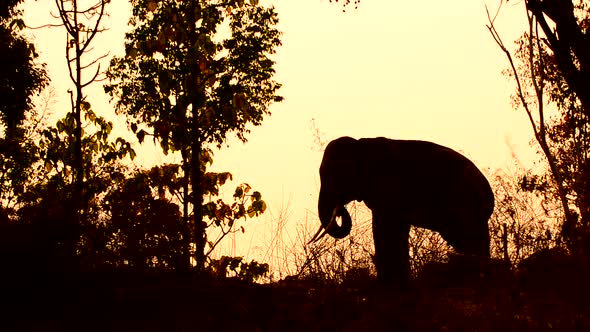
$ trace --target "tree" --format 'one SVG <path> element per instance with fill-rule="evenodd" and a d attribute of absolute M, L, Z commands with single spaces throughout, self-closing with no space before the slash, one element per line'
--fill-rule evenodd
<path fill-rule="evenodd" d="M 79 198 L 76 207 L 79 213 L 84 213 L 85 203 L 83 199 L 84 195 L 84 160 L 82 142 L 83 138 L 82 119 L 82 114 L 85 109 L 90 109 L 90 104 L 83 93 L 83 89 L 97 80 L 100 70 L 100 60 L 107 55 L 103 55 L 84 63 L 83 58 L 90 50 L 90 45 L 96 35 L 105 30 L 100 25 L 105 13 L 105 8 L 109 0 L 99 0 L 86 8 L 80 8 L 78 0 L 57 0 L 56 4 L 59 11 L 59 16 L 67 32 L 66 45 L 66 57 L 70 79 L 74 85 L 74 91 L 68 90 L 71 97 L 71 112 L 66 115 L 66 122 L 74 121 L 73 136 L 74 142 L 72 166 L 75 182 L 73 197 Z M 83 78 L 83 70 L 97 68 L 89 80 Z"/>
<path fill-rule="evenodd" d="M 36 63 L 38 55 L 33 44 L 29 43 L 23 36 L 19 35 L 19 31 L 25 27 L 20 15 L 23 13 L 14 7 L 22 1 L 14 1 L 4 2 L 0 5 L 0 59 L 5 66 L 5 68 L 0 75 L 0 94 L 4 97 L 0 107 L 0 118 L 5 130 L 5 137 L 15 137 L 23 134 L 16 130 L 26 117 L 26 112 L 30 111 L 33 107 L 32 99 L 33 95 L 39 93 L 46 85 L 48 81 L 44 66 Z"/>
<path fill-rule="evenodd" d="M 134 152 L 130 144 L 121 138 L 110 139 L 113 124 L 94 113 L 89 102 L 83 92 L 84 88 L 96 81 L 100 72 L 100 56 L 86 62 L 85 56 L 95 35 L 102 30 L 100 23 L 107 1 L 100 1 L 86 9 L 79 9 L 77 0 L 58 0 L 57 5 L 60 18 L 67 31 L 66 46 L 66 56 L 70 77 L 74 85 L 74 91 L 70 91 L 72 109 L 53 126 L 38 127 L 31 124 L 36 137 L 27 138 L 29 171 L 20 177 L 27 186 L 17 190 L 18 195 L 18 206 L 12 213 L 18 224 L 28 229 L 28 236 L 41 245 L 35 245 L 36 256 L 24 259 L 32 264 L 43 261 L 53 268 L 70 267 L 83 261 L 89 265 L 94 265 L 95 254 L 104 244 L 98 245 L 105 231 L 101 223 L 101 208 L 103 193 L 121 178 L 125 168 L 118 162 L 128 155 L 133 158 Z M 9 117 L 16 126 L 8 126 L 7 132 L 18 129 L 23 117 L 16 117 L 17 113 L 12 112 Z M 95 69 L 89 79 L 83 78 L 85 69 Z M 12 81 L 25 80 L 27 75 L 17 75 Z M 5 158 L 6 168 L 14 168 L 13 164 Z M 25 27 L 22 21 L 16 20 L 15 26 Z M 27 102 L 31 110 L 33 106 L 29 98 Z M 59 258 L 59 264 L 54 258 Z"/>
<path fill-rule="evenodd" d="M 4 1 L 0 5 L 0 60 L 3 65 L 3 69 L 0 73 L 0 94 L 2 98 L 0 105 L 0 122 L 3 127 L 3 134 L 0 138 L 0 192 L 2 196 L 2 209 L 0 218 L 3 222 L 8 220 L 11 208 L 17 196 L 23 193 L 31 175 L 32 167 L 36 160 L 34 143 L 29 138 L 24 120 L 31 115 L 34 108 L 32 97 L 41 92 L 48 82 L 48 78 L 44 66 L 37 63 L 38 55 L 33 44 L 28 42 L 19 32 L 25 27 L 21 17 L 22 12 L 15 8 L 21 0 Z"/>
<path fill-rule="evenodd" d="M 50 126 L 42 131 L 38 144 L 38 153 L 41 163 L 41 175 L 36 183 L 29 188 L 22 198 L 22 205 L 19 212 L 22 221 L 35 224 L 54 230 L 48 232 L 55 235 L 53 241 L 57 241 L 60 248 L 59 256 L 69 259 L 75 259 L 85 265 L 94 266 L 99 256 L 100 248 L 106 246 L 104 239 L 109 234 L 100 234 L 109 231 L 105 229 L 104 195 L 126 179 L 127 167 L 122 162 L 127 156 L 134 157 L 135 153 L 130 144 L 121 138 L 111 139 L 113 124 L 93 112 L 88 103 L 84 103 L 83 108 L 85 133 L 81 142 L 83 161 L 82 167 L 84 174 L 84 190 L 82 198 L 76 196 L 76 181 L 72 179 L 75 147 L 73 141 L 76 123 L 71 112 L 57 122 L 55 126 Z M 80 211 L 76 205 L 83 202 L 84 210 Z"/>
<path fill-rule="evenodd" d="M 273 9 L 258 6 L 256 0 L 246 3 L 242 0 L 215 1 L 135 0 L 133 4 L 133 16 L 129 22 L 133 29 L 126 37 L 125 56 L 113 59 L 108 74 L 110 82 L 104 90 L 117 99 L 117 111 L 126 115 L 131 129 L 142 143 L 148 134 L 159 143 L 164 153 L 179 152 L 181 156 L 182 184 L 181 200 L 184 228 L 192 231 L 192 236 L 184 233 L 185 249 L 189 249 L 188 238 L 192 238 L 195 245 L 194 258 L 199 272 L 204 268 L 207 225 L 204 221 L 203 201 L 206 164 L 211 158 L 211 151 L 205 147 L 209 144 L 222 145 L 230 133 L 234 133 L 244 142 L 249 125 L 259 125 L 265 115 L 269 114 L 268 105 L 283 99 L 275 94 L 280 85 L 272 80 L 274 63 L 269 57 L 280 44 L 279 32 L 274 26 L 279 21 Z"/>
<path fill-rule="evenodd" d="M 526 13 L 529 25 L 527 31 L 517 42 L 516 52 L 511 53 L 505 45 L 494 26 L 494 18 L 490 17 L 489 29 L 497 43 L 509 60 L 510 66 L 510 76 L 515 79 L 517 86 L 515 97 L 516 105 L 524 109 L 530 121 L 535 139 L 547 161 L 555 194 L 561 203 L 564 217 L 562 227 L 561 238 L 569 242 L 571 248 L 576 242 L 576 229 L 590 227 L 590 195 L 588 189 L 590 174 L 588 157 L 590 151 L 588 105 L 584 99 L 588 96 L 588 85 L 583 83 L 587 76 L 585 48 L 571 38 L 584 38 L 589 21 L 589 12 L 586 4 L 580 3 L 574 6 L 571 1 L 556 7 L 555 1 L 527 1 Z M 525 177 L 523 181 L 523 188 L 530 191 L 551 189 L 538 187 L 544 183 Z M 554 20 L 555 30 L 548 28 L 547 17 Z"/>
<path fill-rule="evenodd" d="M 118 137 L 114 142 L 110 138 L 113 124 L 94 113 L 84 91 L 87 86 L 99 80 L 100 71 L 100 62 L 106 55 L 95 56 L 91 54 L 91 44 L 97 34 L 105 30 L 101 26 L 108 0 L 98 0 L 83 9 L 78 0 L 55 0 L 59 18 L 66 31 L 66 57 L 69 76 L 74 86 L 73 90 L 68 90 L 71 101 L 71 110 L 52 127 L 45 128 L 42 132 L 37 147 L 37 156 L 41 163 L 39 180 L 23 194 L 21 208 L 18 214 L 23 222 L 34 224 L 51 236 L 51 240 L 58 249 L 56 255 L 68 260 L 68 265 L 77 264 L 76 260 L 89 260 L 88 255 L 92 256 L 94 242 L 92 238 L 100 227 L 100 195 L 119 178 L 116 174 L 121 172 L 123 167 L 117 162 L 129 155 L 132 159 L 135 154 L 129 143 Z M 92 70 L 90 76 L 85 73 Z"/>

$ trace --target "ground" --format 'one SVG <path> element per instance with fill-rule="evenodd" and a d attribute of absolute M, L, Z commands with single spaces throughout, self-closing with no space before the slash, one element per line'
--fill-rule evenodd
<path fill-rule="evenodd" d="M 355 285 L 323 285 L 318 282 L 295 280 L 266 284 L 254 284 L 232 279 L 196 279 L 163 273 L 146 275 L 134 273 L 103 272 L 46 277 L 42 280 L 31 277 L 12 281 L 12 287 L 5 288 L 1 309 L 5 316 L 0 327 L 2 331 L 287 331 L 500 331 L 590 331 L 590 315 L 589 288 L 584 279 L 569 274 L 558 280 L 540 282 L 546 275 L 535 278 L 529 274 L 512 272 L 494 280 L 484 279 L 464 285 L 454 285 L 417 281 L 404 291 L 390 291 L 370 281 Z M 569 277 L 571 282 L 563 282 Z"/>

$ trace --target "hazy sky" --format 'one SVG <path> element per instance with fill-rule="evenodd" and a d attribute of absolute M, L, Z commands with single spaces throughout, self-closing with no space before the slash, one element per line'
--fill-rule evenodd
<path fill-rule="evenodd" d="M 513 85 L 500 72 L 507 67 L 507 61 L 487 31 L 485 4 L 495 11 L 500 0 L 395 1 L 389 0 L 362 0 L 357 10 L 351 7 L 343 14 L 341 6 L 325 0 L 270 0 L 279 14 L 283 45 L 275 56 L 277 72 L 276 79 L 284 85 L 279 92 L 286 100 L 271 107 L 272 114 L 261 126 L 253 128 L 246 145 L 232 139 L 229 147 L 215 154 L 213 169 L 233 172 L 237 183 L 247 182 L 262 193 L 271 211 L 266 217 L 251 221 L 259 226 L 249 229 L 236 250 L 237 255 L 254 255 L 259 247 L 264 251 L 270 226 L 284 205 L 290 204 L 289 224 L 293 227 L 307 218 L 315 219 L 319 182 L 318 169 L 322 154 L 314 143 L 312 120 L 327 141 L 345 135 L 357 138 L 381 136 L 393 138 L 430 140 L 461 151 L 483 169 L 503 167 L 512 162 L 511 150 L 525 160 L 532 156 L 530 128 L 523 113 L 512 109 L 510 102 Z M 48 66 L 59 99 L 53 111 L 62 115 L 70 102 L 65 91 L 70 87 L 65 66 L 65 33 L 62 27 L 34 31 L 36 44 Z M 94 44 L 96 53 L 120 54 L 129 11 L 128 1 L 112 0 L 106 25 L 111 29 Z M 524 3 L 512 2 L 501 11 L 497 25 L 509 45 L 524 28 Z M 33 26 L 49 22 L 48 10 L 54 1 L 29 1 L 26 7 L 27 23 Z M 102 90 L 100 83 L 90 90 L 90 101 L 97 112 L 112 117 L 112 108 Z M 148 164 L 162 159 L 155 150 L 144 149 L 138 161 Z M 226 191 L 233 194 L 234 187 L 226 184 Z M 121 130 L 126 125 L 119 119 Z"/>

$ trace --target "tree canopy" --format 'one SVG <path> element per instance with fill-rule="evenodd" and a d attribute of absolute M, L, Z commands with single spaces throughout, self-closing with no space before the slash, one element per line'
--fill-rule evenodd
<path fill-rule="evenodd" d="M 272 79 L 274 61 L 269 58 L 280 44 L 280 32 L 274 27 L 279 20 L 273 9 L 260 6 L 254 0 L 246 4 L 243 0 L 217 1 L 138 0 L 133 2 L 133 16 L 130 21 L 132 30 L 126 37 L 124 57 L 113 59 L 107 75 L 111 83 L 104 90 L 115 98 L 118 112 L 127 116 L 129 126 L 141 144 L 147 135 L 159 142 L 164 153 L 180 151 L 182 160 L 183 179 L 181 197 L 186 242 L 196 241 L 195 257 L 199 271 L 204 266 L 207 226 L 204 222 L 203 197 L 207 192 L 203 184 L 206 180 L 206 166 L 212 154 L 206 144 L 222 145 L 232 132 L 244 142 L 250 125 L 260 125 L 270 103 L 283 100 L 276 93 L 280 85 Z"/>

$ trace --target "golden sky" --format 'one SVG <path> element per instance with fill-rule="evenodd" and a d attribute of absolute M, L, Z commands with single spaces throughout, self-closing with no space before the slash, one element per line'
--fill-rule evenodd
<path fill-rule="evenodd" d="M 265 232 L 283 206 L 290 202 L 290 225 L 296 225 L 308 217 L 314 220 L 319 184 L 318 168 L 322 155 L 316 148 L 311 123 L 312 119 L 327 141 L 344 135 L 356 138 L 382 136 L 392 138 L 430 140 L 461 151 L 483 169 L 504 167 L 512 162 L 511 150 L 526 161 L 533 156 L 529 143 L 532 135 L 524 113 L 512 109 L 510 102 L 513 84 L 500 73 L 509 65 L 487 30 L 486 4 L 494 11 L 500 0 L 440 0 L 417 1 L 362 0 L 357 10 L 351 7 L 343 14 L 341 6 L 325 0 L 266 0 L 278 11 L 283 45 L 276 56 L 277 80 L 284 85 L 279 92 L 286 100 L 271 107 L 272 116 L 251 131 L 247 145 L 232 139 L 229 147 L 215 154 L 213 169 L 233 172 L 236 184 L 246 181 L 262 193 L 272 213 L 256 221 L 257 227 L 247 229 L 246 240 L 236 250 L 240 255 L 255 255 L 258 247 L 264 248 L 265 237 L 254 236 Z M 66 91 L 70 86 L 65 67 L 65 33 L 62 27 L 33 31 L 37 46 L 47 64 L 58 99 L 53 111 L 60 115 L 70 102 Z M 106 25 L 111 29 L 95 42 L 96 53 L 120 54 L 130 10 L 126 0 L 112 0 Z M 509 46 L 524 28 L 524 3 L 512 2 L 501 11 L 497 24 Z M 48 10 L 54 1 L 28 1 L 25 6 L 27 23 L 33 26 L 49 23 Z M 90 100 L 96 111 L 115 119 L 100 83 L 89 90 Z M 163 160 L 156 150 L 141 149 L 140 162 L 147 164 Z M 234 193 L 230 184 L 225 191 Z M 123 130 L 125 120 L 119 120 Z"/>

